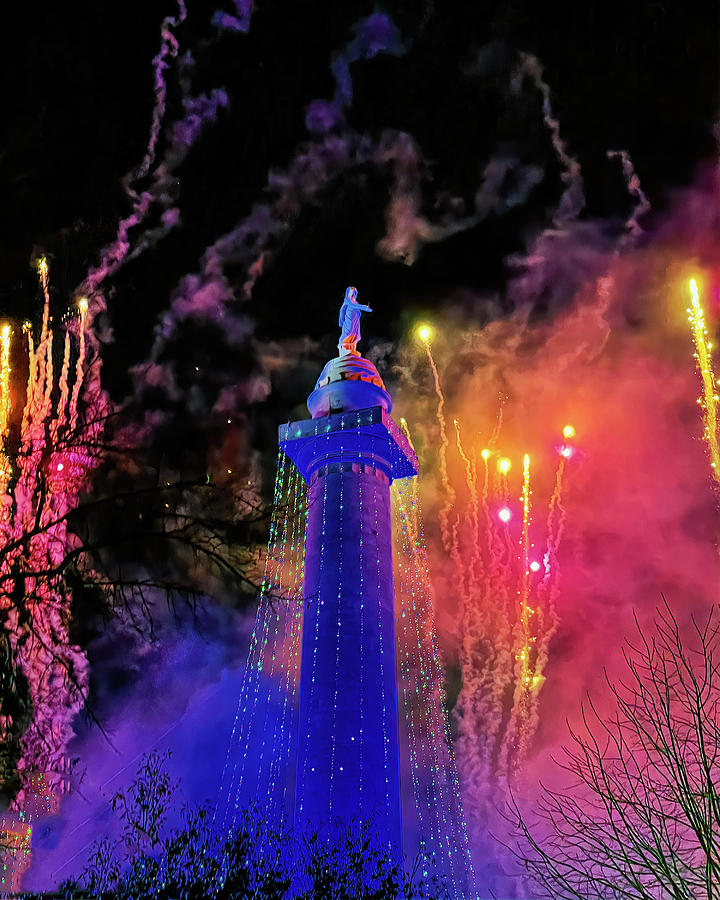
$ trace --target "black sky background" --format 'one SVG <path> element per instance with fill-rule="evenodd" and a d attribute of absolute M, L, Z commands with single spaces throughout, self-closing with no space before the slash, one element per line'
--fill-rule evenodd
<path fill-rule="evenodd" d="M 391 166 L 355 165 L 329 182 L 271 246 L 272 254 L 248 301 L 241 296 L 248 269 L 228 266 L 224 272 L 235 289 L 234 316 L 246 318 L 253 336 L 238 347 L 215 324 L 191 320 L 181 325 L 157 359 L 172 365 L 181 395 L 198 386 L 210 409 L 221 387 L 246 381 L 262 369 L 259 346 L 308 337 L 312 343 L 295 368 L 269 373 L 271 394 L 240 409 L 245 434 L 271 466 L 278 422 L 299 415 L 322 362 L 334 352 L 336 308 L 345 285 L 355 283 L 376 312 L 363 324 L 366 350 L 381 341 L 398 342 L 420 316 L 483 320 L 510 312 L 512 302 L 504 293 L 511 257 L 524 253 L 550 221 L 563 189 L 562 172 L 542 115 L 542 96 L 532 85 L 514 93 L 511 86 L 522 52 L 540 59 L 566 149 L 582 166 L 587 204 L 582 214 L 616 237 L 633 206 L 617 160 L 608 160 L 607 150 L 628 150 L 654 210 L 642 222 L 647 229 L 671 200 L 673 189 L 691 182 L 717 156 L 714 130 L 718 108 L 718 9 L 677 2 L 551 4 L 527 2 L 407 2 L 331 4 L 257 3 L 247 35 L 212 24 L 218 11 L 233 13 L 233 3 L 189 2 L 187 19 L 175 29 L 181 56 L 192 55 L 191 94 L 225 89 L 230 102 L 202 132 L 174 174 L 173 199 L 180 211 L 181 223 L 102 285 L 108 302 L 102 381 L 116 402 L 134 392 L 141 408 L 162 410 L 167 422 L 155 437 L 179 466 L 183 455 L 223 441 L 224 416 L 199 414 L 198 404 L 134 385 L 129 370 L 149 356 L 159 318 L 167 310 L 183 276 L 198 271 L 204 250 L 248 215 L 254 204 L 269 202 L 268 173 L 287 170 L 311 138 L 304 120 L 311 100 L 332 98 L 335 85 L 330 63 L 353 38 L 355 23 L 375 12 L 386 12 L 398 29 L 403 48 L 352 64 L 353 97 L 341 129 L 376 139 L 385 131 L 409 133 L 424 158 L 423 211 L 431 221 L 444 201 L 471 207 L 484 167 L 492 156 L 508 156 L 541 169 L 542 178 L 523 203 L 422 248 L 411 266 L 377 253 L 392 189 Z M 3 112 L 0 141 L 0 312 L 14 321 L 39 317 L 41 307 L 32 259 L 42 251 L 50 256 L 55 316 L 60 316 L 131 208 L 121 181 L 143 159 L 154 103 L 152 61 L 159 48 L 162 17 L 178 14 L 174 3 L 99 4 L 82 0 L 67 6 L 44 4 L 15 10 L 14 25 L 3 30 L 0 57 Z M 168 106 L 157 155 L 167 150 L 169 129 L 181 115 L 178 61 L 171 61 L 166 73 Z M 130 241 L 159 220 L 155 210 Z M 245 436 L 230 452 L 246 453 Z M 541 296 L 535 314 L 549 314 Z"/>
<path fill-rule="evenodd" d="M 382 211 L 388 188 L 376 174 L 332 187 L 322 208 L 309 211 L 258 288 L 251 308 L 262 332 L 321 335 L 327 328 L 319 310 L 336 299 L 335 283 L 354 279 L 379 308 L 372 329 L 396 339 L 400 301 L 430 304 L 446 283 L 496 287 L 503 279 L 502 257 L 542 224 L 544 212 L 559 192 L 539 111 L 508 103 L 505 86 L 519 50 L 534 53 L 543 62 L 565 141 L 584 168 L 590 215 L 621 216 L 629 206 L 617 165 L 606 161 L 605 149 L 628 149 L 655 209 L 663 207 L 669 189 L 690 180 L 699 162 L 714 156 L 713 124 L 717 116 L 718 46 L 717 9 L 676 2 L 545 4 L 515 2 L 453 3 L 324 4 L 258 3 L 247 35 L 221 32 L 209 23 L 218 5 L 190 2 L 188 20 L 178 31 L 181 47 L 194 53 L 198 89 L 225 86 L 232 101 L 217 125 L 206 130 L 178 174 L 183 224 L 151 255 L 128 268 L 117 281 L 118 300 L 110 306 L 121 358 L 106 362 L 111 386 L 124 365 L 147 352 L 154 322 L 181 274 L 194 268 L 204 248 L 240 218 L 261 197 L 270 167 L 287 166 L 306 135 L 303 116 L 311 99 L 332 95 L 331 58 L 351 36 L 352 23 L 379 8 L 391 15 L 403 37 L 405 53 L 381 56 L 352 66 L 355 96 L 347 123 L 358 131 L 391 128 L 412 133 L 430 161 L 434 184 L 461 196 L 470 195 L 482 159 L 498 143 L 541 156 L 549 174 L 526 208 L 508 221 L 490 222 L 422 255 L 414 267 L 388 263 L 369 253 L 383 228 Z M 37 299 L 30 257 L 38 247 L 51 253 L 56 296 L 69 296 L 127 209 L 120 178 L 142 158 L 153 103 L 151 61 L 157 49 L 161 17 L 174 11 L 171 3 L 99 4 L 83 0 L 67 5 L 45 3 L 17 9 L 14 26 L 3 29 L 0 63 L 4 88 L 0 164 L 3 217 L 0 235 L 0 303 L 8 316 L 27 316 Z M 178 97 L 169 73 L 170 105 Z M 283 324 L 269 309 L 285 311 Z"/>

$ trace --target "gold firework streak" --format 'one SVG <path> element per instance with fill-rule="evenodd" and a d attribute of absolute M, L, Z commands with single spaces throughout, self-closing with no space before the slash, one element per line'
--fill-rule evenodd
<path fill-rule="evenodd" d="M 717 423 L 717 406 L 719 398 L 717 391 L 717 380 L 713 369 L 711 356 L 712 344 L 708 341 L 704 310 L 701 304 L 696 278 L 690 278 L 689 283 L 691 298 L 691 305 L 687 310 L 695 347 L 695 357 L 697 368 L 701 376 L 702 394 L 698 401 L 703 411 L 704 436 L 710 457 L 711 475 L 716 484 L 720 487 L 720 446 L 718 442 Z"/>
<path fill-rule="evenodd" d="M 455 492 L 449 480 L 447 465 L 447 449 L 449 445 L 446 422 L 444 414 L 445 398 L 443 394 L 438 371 L 431 349 L 431 343 L 432 331 L 428 325 L 422 325 L 417 330 L 417 334 L 424 346 L 433 375 L 435 391 L 438 401 L 436 414 L 441 440 L 439 454 L 440 475 L 446 498 L 444 506 L 440 511 L 439 518 L 443 543 L 448 550 L 452 547 L 453 542 L 448 523 L 450 511 L 455 499 Z"/>
<path fill-rule="evenodd" d="M 11 467 L 7 452 L 6 443 L 11 405 L 10 384 L 10 356 L 11 334 L 10 325 L 5 324 L 0 331 L 0 493 L 5 494 L 11 475 Z"/>

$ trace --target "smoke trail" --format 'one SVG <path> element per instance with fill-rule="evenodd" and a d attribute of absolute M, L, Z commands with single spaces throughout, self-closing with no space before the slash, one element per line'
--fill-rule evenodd
<path fill-rule="evenodd" d="M 408 135 L 401 133 L 378 160 L 392 163 L 394 180 L 391 198 L 385 213 L 386 235 L 377 243 L 377 253 L 391 261 L 400 261 L 407 265 L 415 264 L 423 244 L 437 243 L 477 226 L 492 214 L 501 214 L 526 201 L 532 189 L 542 181 L 543 169 L 536 165 L 522 165 L 512 156 L 498 155 L 488 162 L 483 173 L 482 180 L 474 199 L 474 211 L 465 215 L 459 214 L 455 208 L 443 222 L 432 222 L 421 213 L 423 183 L 429 181 L 428 165 L 415 141 Z M 465 205 L 458 199 L 453 205 L 461 208 Z"/>
<path fill-rule="evenodd" d="M 247 33 L 249 29 L 253 8 L 253 0 L 234 0 L 236 15 L 232 15 L 223 11 L 216 11 L 213 16 L 212 23 L 222 29 L 234 32 Z"/>
<path fill-rule="evenodd" d="M 566 186 L 553 216 L 553 222 L 556 227 L 562 228 L 572 221 L 576 220 L 585 205 L 584 187 L 580 164 L 577 159 L 569 154 L 560 132 L 560 123 L 553 113 L 550 97 L 550 87 L 542 76 L 542 65 L 536 56 L 522 52 L 519 73 L 528 75 L 542 95 L 543 101 L 543 119 L 551 134 L 552 144 L 562 168 L 561 178 Z"/>
<path fill-rule="evenodd" d="M 127 263 L 158 243 L 181 219 L 175 203 L 178 182 L 176 172 L 206 126 L 216 121 L 220 110 L 228 106 L 229 98 L 224 90 L 216 88 L 205 95 L 191 96 L 191 75 L 195 63 L 189 52 L 180 58 L 177 81 L 181 91 L 182 117 L 167 127 L 167 146 L 161 160 L 157 161 L 157 148 L 167 113 L 167 71 L 171 61 L 178 58 L 180 49 L 176 31 L 188 16 L 184 0 L 177 0 L 178 10 L 176 14 L 167 16 L 162 20 L 160 48 L 153 61 L 155 100 L 146 151 L 138 167 L 125 176 L 123 183 L 132 207 L 131 212 L 120 221 L 115 239 L 101 251 L 99 264 L 91 269 L 78 290 L 78 294 L 89 298 L 89 324 L 106 308 L 101 289 L 104 283 Z M 151 212 L 159 212 L 160 225 L 140 231 L 135 240 L 130 233 L 146 222 Z M 251 5 L 247 7 L 248 23 L 243 20 L 241 10 L 248 5 L 238 4 L 240 30 L 248 30 Z M 150 178 L 150 186 L 140 191 L 136 186 L 141 180 Z"/>
<path fill-rule="evenodd" d="M 345 112 L 352 102 L 353 91 L 350 67 L 355 62 L 370 59 L 380 53 L 400 54 L 403 50 L 399 34 L 391 18 L 385 14 L 379 12 L 357 22 L 354 28 L 355 36 L 332 60 L 331 69 L 336 85 L 332 100 L 315 100 L 310 103 L 306 116 L 306 127 L 311 134 L 325 135 L 342 124 Z"/>
<path fill-rule="evenodd" d="M 609 150 L 606 155 L 610 159 L 619 159 L 620 161 L 623 175 L 629 195 L 635 200 L 635 205 L 625 225 L 627 233 L 626 239 L 622 241 L 620 246 L 624 248 L 628 243 L 632 244 L 645 232 L 639 222 L 640 218 L 651 210 L 651 205 L 643 189 L 629 153 L 625 150 L 615 151 Z"/>
<path fill-rule="evenodd" d="M 187 12 L 184 0 L 178 0 L 178 16 L 166 16 L 160 26 L 161 40 L 160 49 L 153 59 L 154 87 L 155 98 L 148 142 L 144 158 L 135 171 L 126 175 L 123 181 L 128 196 L 136 202 L 140 199 L 132 184 L 147 175 L 155 159 L 156 150 L 166 110 L 167 88 L 164 73 L 169 65 L 169 61 L 177 56 L 179 49 L 179 44 L 173 30 L 186 20 Z"/>

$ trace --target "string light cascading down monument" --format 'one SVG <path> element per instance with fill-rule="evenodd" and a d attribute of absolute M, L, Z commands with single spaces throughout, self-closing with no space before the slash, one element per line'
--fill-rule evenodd
<path fill-rule="evenodd" d="M 357 302 L 357 289 L 348 287 L 341 307 L 339 356 L 327 362 L 307 403 L 312 419 L 280 426 L 279 442 L 308 485 L 304 591 L 295 804 L 295 826 L 299 833 L 310 828 L 330 838 L 340 827 L 356 824 L 370 827 L 374 836 L 399 859 L 401 854 L 400 783 L 390 485 L 394 479 L 416 476 L 418 459 L 390 416 L 392 401 L 374 365 L 357 351 L 361 313 L 372 311 Z"/>

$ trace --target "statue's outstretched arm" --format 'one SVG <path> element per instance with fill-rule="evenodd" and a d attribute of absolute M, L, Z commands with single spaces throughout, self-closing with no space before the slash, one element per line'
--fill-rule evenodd
<path fill-rule="evenodd" d="M 355 308 L 362 311 L 368 312 L 372 312 L 372 309 L 368 306 L 360 304 L 355 304 Z"/>

